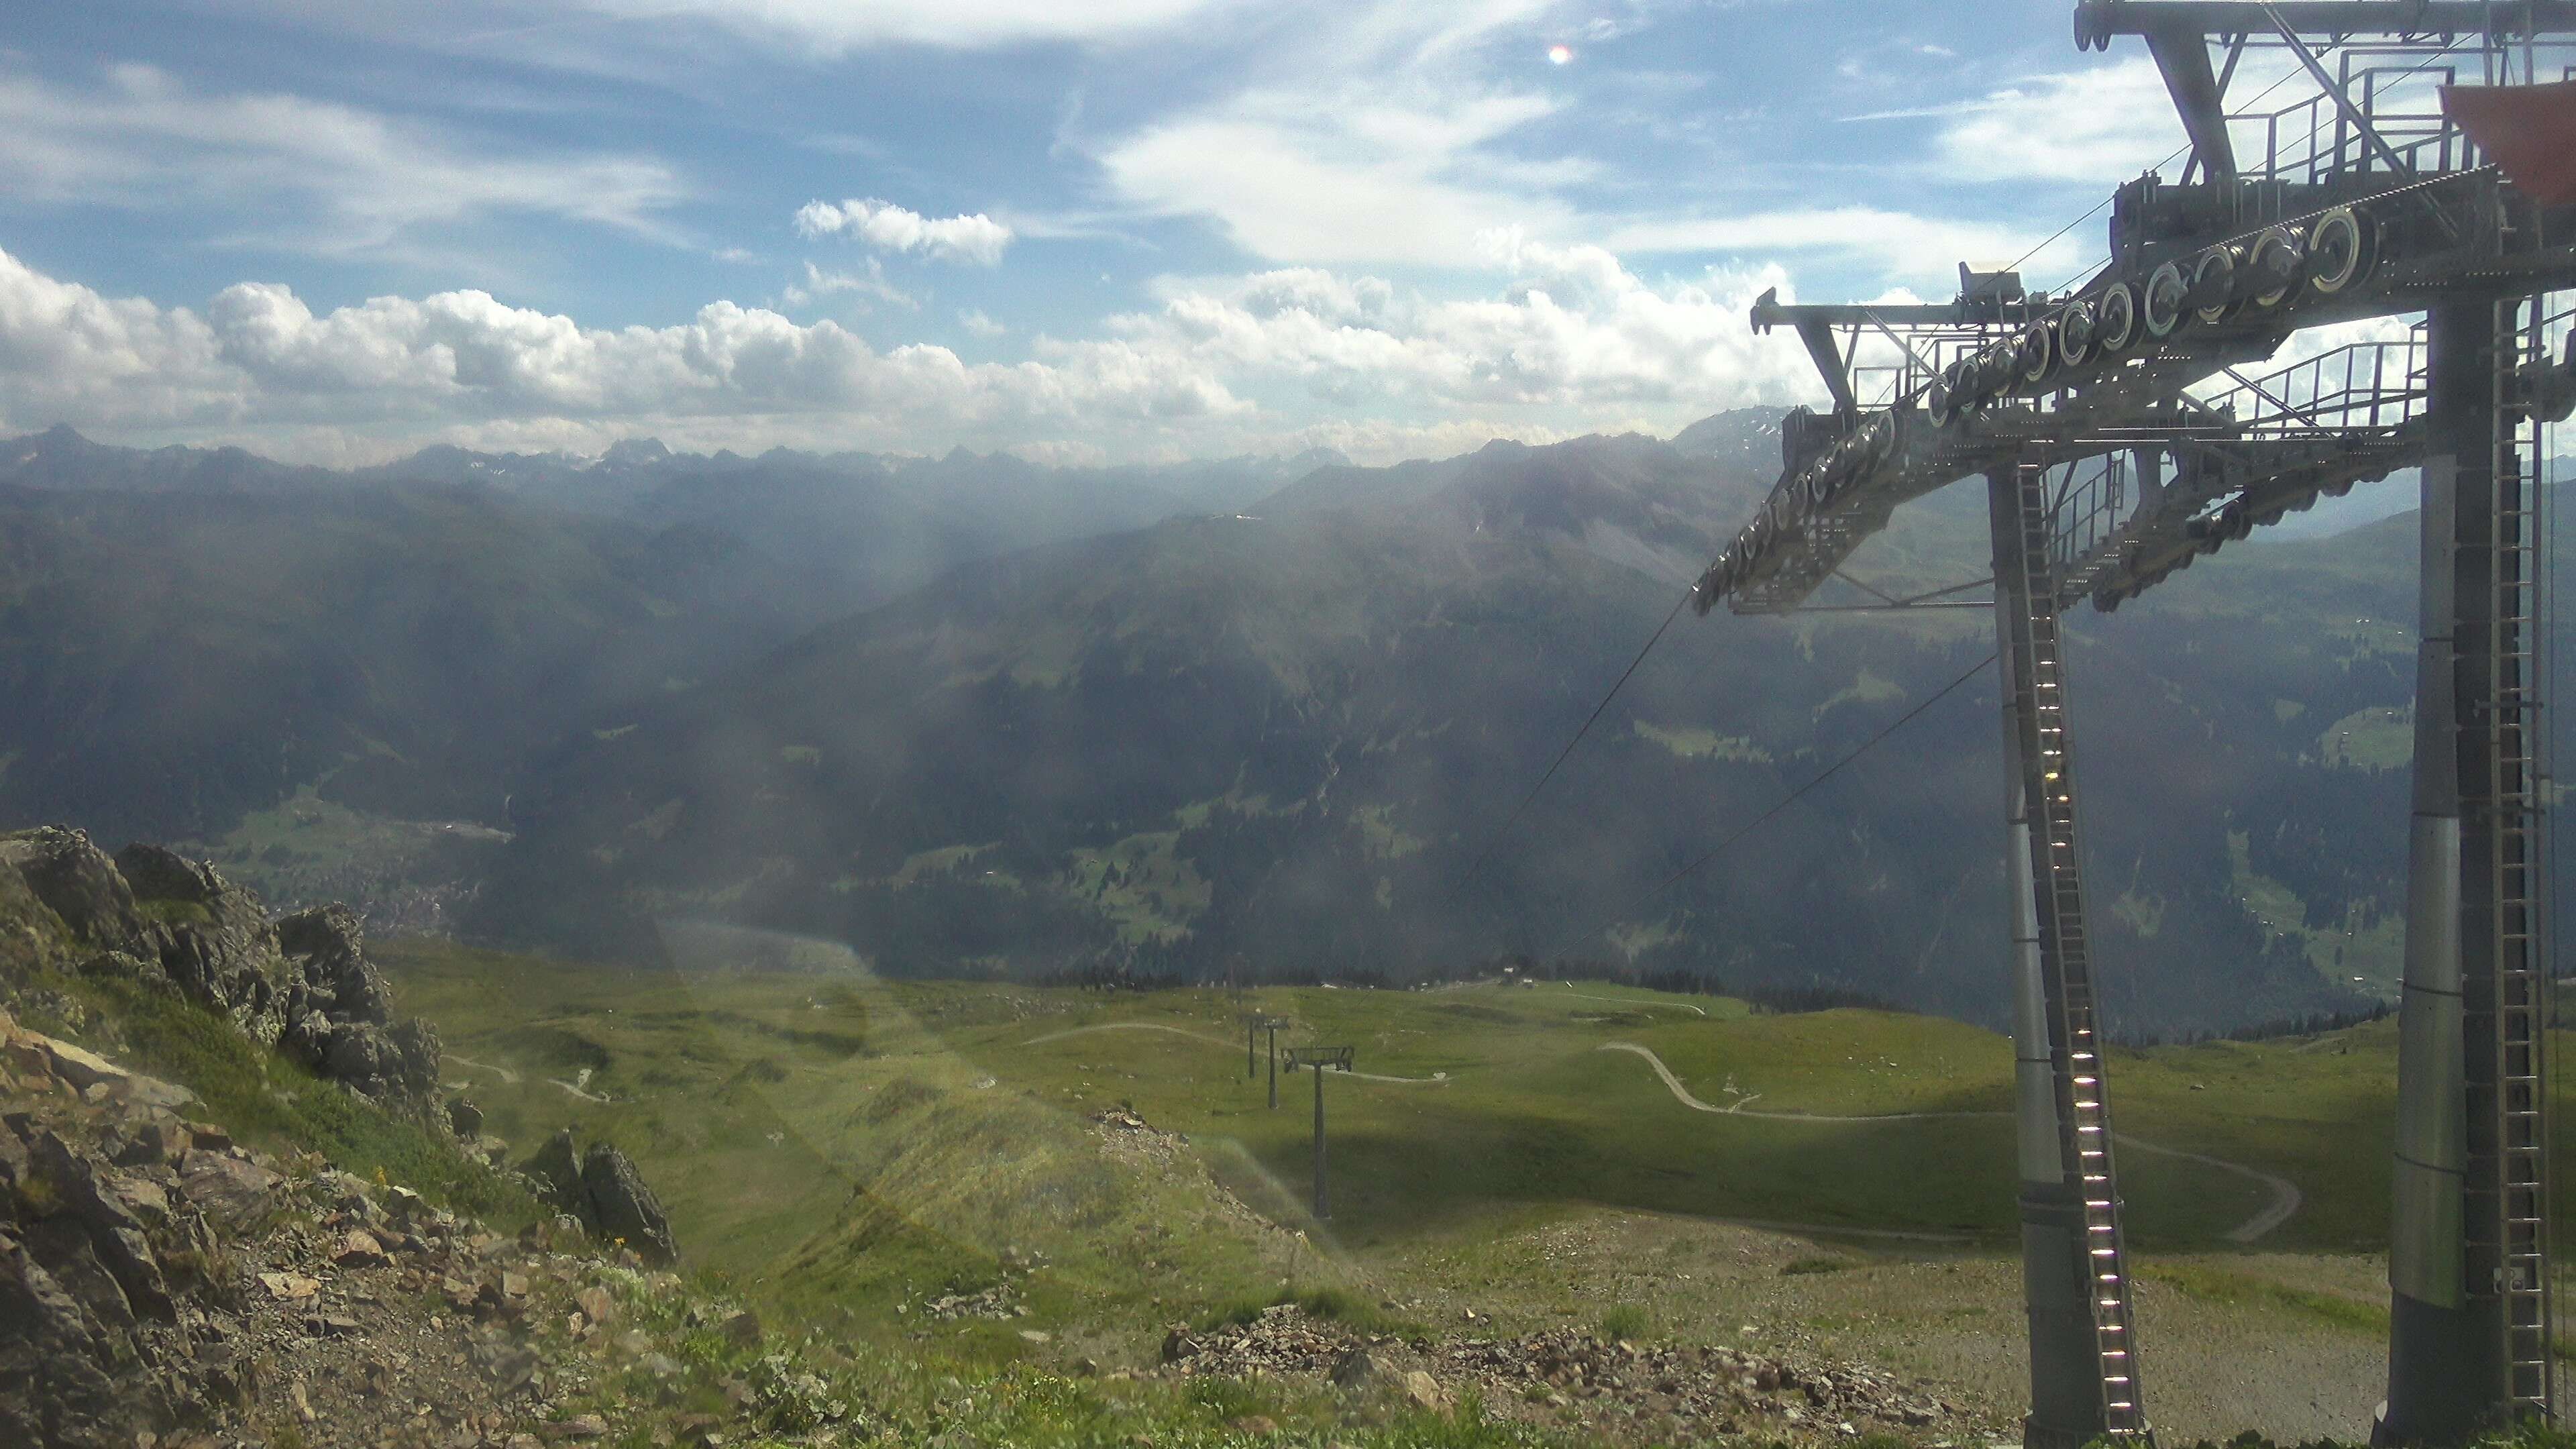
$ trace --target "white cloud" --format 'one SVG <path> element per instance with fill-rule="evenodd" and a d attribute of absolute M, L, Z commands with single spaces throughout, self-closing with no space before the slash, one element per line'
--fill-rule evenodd
<path fill-rule="evenodd" d="M 1572 211 L 1544 194 L 1545 183 L 1570 178 L 1565 166 L 1499 166 L 1478 150 L 1556 109 L 1547 97 L 1525 94 L 1394 94 L 1363 82 L 1343 91 L 1272 90 L 1240 94 L 1214 109 L 1166 121 L 1117 140 L 1099 158 L 1114 188 L 1132 204 L 1155 214 L 1206 216 L 1247 252 L 1264 259 L 1315 263 L 1399 261 L 1452 265 L 1470 259 L 1479 233 L 1514 224 L 1556 232 L 1568 227 Z"/>
<path fill-rule="evenodd" d="M 798 232 L 808 238 L 845 234 L 881 250 L 923 254 L 940 260 L 973 262 L 989 266 L 997 264 L 1014 236 L 1010 227 L 981 213 L 932 219 L 892 203 L 871 199 L 845 201 L 837 205 L 816 200 L 798 209 L 793 221 Z"/>
<path fill-rule="evenodd" d="M 870 257 L 864 274 L 827 271 L 810 262 L 803 265 L 805 281 L 800 285 L 789 285 L 781 296 L 788 306 L 803 307 L 823 296 L 845 293 L 853 293 L 917 311 L 920 301 L 887 281 L 881 261 Z"/>
<path fill-rule="evenodd" d="M 2032 77 L 1967 104 L 1940 132 L 1934 149 L 1944 172 L 1962 180 L 2050 180 L 2108 185 L 2139 173 L 2184 144 L 2183 133 L 2153 61 L 2140 55 L 2076 72 Z"/>
<path fill-rule="evenodd" d="M 1712 252 L 1751 257 L 1814 256 L 1857 260 L 1890 280 L 1955 284 L 1957 261 L 1993 266 L 2027 254 L 2024 269 L 2049 275 L 2078 263 L 2094 236 L 2080 227 L 2030 253 L 2043 236 L 1988 222 L 1959 222 L 1872 207 L 1854 206 L 1767 211 L 1681 220 L 1638 220 L 1616 227 L 1606 243 L 1622 253 Z"/>
<path fill-rule="evenodd" d="M 1786 280 L 1777 270 L 1650 285 L 1597 247 L 1554 248 L 1500 232 L 1483 241 L 1488 264 L 1509 281 L 1481 298 L 1424 298 L 1381 279 L 1306 268 L 1164 285 L 1158 308 L 1111 318 L 1096 338 L 1034 338 L 1029 361 L 969 365 L 947 348 L 919 343 L 879 349 L 830 319 L 803 325 L 775 312 L 718 300 L 678 325 L 597 329 L 470 291 L 377 298 L 320 313 L 276 283 L 236 283 L 198 311 L 103 295 L 41 274 L 0 252 L 0 432 L 65 422 L 131 441 L 233 440 L 330 460 L 440 438 L 571 448 L 639 429 L 736 448 L 795 441 L 933 452 L 954 444 L 1089 449 L 1123 457 L 1289 450 L 1325 443 L 1373 462 L 1505 436 L 1537 441 L 1612 425 L 1670 429 L 1714 409 L 1812 392 L 1799 349 L 1751 337 L 1742 314 L 1753 293 Z"/>
<path fill-rule="evenodd" d="M 519 154 L 351 106 L 282 94 L 201 95 L 149 65 L 111 67 L 102 85 L 84 89 L 22 74 L 0 73 L 0 186 L 22 202 L 94 204 L 148 211 L 202 210 L 275 219 L 232 238 L 298 251 L 347 253 L 387 247 L 404 238 L 497 213 L 535 214 L 615 228 L 665 241 L 675 239 L 660 215 L 688 194 L 667 166 L 650 157 L 596 153 Z"/>
<path fill-rule="evenodd" d="M 1105 135 L 1067 138 L 1098 161 L 1114 193 L 1131 208 L 1151 215 L 1203 217 L 1249 254 L 1269 261 L 1305 264 L 1472 264 L 1478 233 L 1512 225 L 1559 240 L 1579 232 L 1563 189 L 1599 176 L 1596 164 L 1569 154 L 1530 154 L 1526 140 L 1569 102 L 1551 77 L 1533 74 L 1530 62 L 1559 36 L 1547 23 L 1567 7 L 1553 0 L 1456 0 L 1435 6 L 1363 1 L 1302 11 L 1299 26 L 1274 30 L 1236 78 L 1215 94 Z"/>
<path fill-rule="evenodd" d="M 994 338 L 1007 334 L 1008 328 L 979 309 L 961 309 L 958 314 L 959 323 L 972 335 L 983 338 Z"/>
<path fill-rule="evenodd" d="M 959 4 L 923 4 L 916 0 L 588 0 L 585 8 L 619 18 L 664 21 L 679 17 L 700 18 L 749 37 L 838 57 L 858 47 L 905 42 L 957 50 L 1054 41 L 1106 41 L 1156 30 L 1220 7 L 1217 0 L 980 0 Z"/>
<path fill-rule="evenodd" d="M 1646 284 L 1599 247 L 1552 248 L 1504 231 L 1480 239 L 1489 261 L 1513 277 L 1498 295 L 1479 300 L 1433 301 L 1402 294 L 1384 280 L 1299 268 L 1171 289 L 1160 311 L 1110 319 L 1119 344 L 1134 351 L 1195 356 L 1219 365 L 1230 379 L 1291 379 L 1316 399 L 1332 404 L 1393 403 L 1412 408 L 1527 406 L 1594 414 L 1606 408 L 1658 404 L 1708 411 L 1752 400 L 1803 394 L 1803 354 L 1753 338 L 1744 314 L 1757 291 L 1786 281 L 1776 269 L 1657 288 Z"/>

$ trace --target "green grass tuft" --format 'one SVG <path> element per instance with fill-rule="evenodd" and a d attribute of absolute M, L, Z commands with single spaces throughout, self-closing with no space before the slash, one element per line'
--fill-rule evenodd
<path fill-rule="evenodd" d="M 1604 1340 L 1612 1342 L 1641 1340 L 1647 1333 L 1650 1319 L 1643 1309 L 1635 1305 L 1622 1303 L 1611 1307 L 1602 1313 L 1596 1325 L 1597 1334 Z"/>

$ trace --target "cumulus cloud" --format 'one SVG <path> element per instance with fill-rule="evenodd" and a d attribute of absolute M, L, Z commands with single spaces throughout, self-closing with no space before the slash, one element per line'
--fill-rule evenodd
<path fill-rule="evenodd" d="M 959 323 L 972 335 L 983 338 L 994 338 L 1007 334 L 1008 328 L 979 309 L 962 309 L 958 314 Z"/>
<path fill-rule="evenodd" d="M 285 221 L 239 238 L 296 251 L 347 253 L 383 248 L 411 235 L 497 213 L 525 213 L 606 226 L 664 241 L 676 239 L 661 214 L 687 197 L 687 189 L 665 165 L 651 157 L 595 153 L 530 153 L 393 119 L 358 107 L 283 94 L 203 94 L 149 65 L 119 65 L 91 88 L 0 71 L 0 187 L 22 202 L 99 204 L 154 211 L 200 208 L 231 215 L 269 213 Z"/>
<path fill-rule="evenodd" d="M 844 234 L 880 250 L 921 254 L 941 260 L 973 262 L 988 266 L 997 264 L 1014 236 L 1011 228 L 981 213 L 933 219 L 883 200 L 848 200 L 836 205 L 818 200 L 799 209 L 793 221 L 798 233 L 810 238 Z"/>
<path fill-rule="evenodd" d="M 1126 458 L 1328 445 L 1376 461 L 1503 436 L 1537 441 L 1607 426 L 1674 427 L 1709 410 L 1812 392 L 1799 350 L 1755 341 L 1742 318 L 1751 295 L 1786 278 L 1775 269 L 1654 285 L 1598 247 L 1549 247 L 1503 231 L 1482 243 L 1498 285 L 1478 298 L 1427 298 L 1379 278 L 1308 268 L 1164 284 L 1157 307 L 1111 317 L 1098 337 L 1034 337 L 1024 362 L 968 364 L 946 347 L 917 343 L 878 347 L 832 319 L 802 324 L 773 311 L 718 300 L 677 325 L 597 328 L 470 291 L 379 298 L 320 312 L 283 285 L 248 281 L 221 290 L 200 310 L 115 298 L 42 274 L 0 251 L 0 431 L 69 422 L 113 436 L 166 440 L 292 438 L 306 455 L 346 457 L 356 437 L 578 439 L 626 425 L 738 446 L 812 440 L 929 452 L 955 444 L 1091 449 Z"/>

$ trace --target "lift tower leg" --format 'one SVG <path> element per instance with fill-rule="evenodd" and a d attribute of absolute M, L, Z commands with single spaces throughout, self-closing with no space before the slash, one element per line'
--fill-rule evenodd
<path fill-rule="evenodd" d="M 2392 1318 L 2388 1399 L 2374 1443 L 2456 1445 L 2507 1421 L 2552 1412 L 2542 1100 L 2546 955 L 2540 937 L 2540 864 L 2535 591 L 2540 498 L 2527 484 L 2525 420 L 2505 408 L 2520 332 L 2515 304 L 2447 303 L 2429 312 L 2430 444 L 2423 472 L 2421 618 L 2391 1256 Z"/>
<path fill-rule="evenodd" d="M 2013 916 L 2017 1131 L 2025 1281 L 2029 1323 L 2032 1410 L 2025 1423 L 2025 1449 L 2071 1449 L 2103 1436 L 2146 1443 L 2149 1435 L 2138 1387 L 2129 1294 L 2076 849 L 2075 809 L 2043 466 L 2029 464 L 1989 474 L 2007 786 L 2008 871 Z"/>

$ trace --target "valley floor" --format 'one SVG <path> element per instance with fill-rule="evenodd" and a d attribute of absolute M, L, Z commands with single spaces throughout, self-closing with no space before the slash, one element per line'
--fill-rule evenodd
<path fill-rule="evenodd" d="M 857 1338 L 1111 1374 L 1158 1372 L 1172 1327 L 1199 1333 L 1289 1298 L 1363 1336 L 1437 1348 L 1559 1332 L 1874 1365 L 1962 1409 L 1949 1434 L 2010 1433 L 2024 1390 L 2005 1042 L 1959 1023 L 1869 1011 L 1757 1016 L 1741 1003 L 1585 983 L 1407 992 L 1299 989 L 1101 994 L 994 984 L 886 981 L 810 942 L 787 954 L 809 970 L 737 969 L 720 949 L 690 972 L 626 973 L 398 940 L 377 948 L 405 1008 L 439 1023 L 449 1071 L 502 1137 L 529 1146 L 562 1124 L 625 1146 L 662 1194 L 689 1255 L 769 1303 Z M 2150 1406 L 2175 1443 L 2255 1429 L 2279 1439 L 2364 1436 L 2384 1371 L 2383 1227 L 2393 1032 L 2382 1022 L 2318 1039 L 2121 1052 L 2112 1061 Z M 1279 1045 L 1352 1045 L 1357 1071 L 1326 1076 L 1331 1219 L 1311 1214 L 1313 1079 L 1283 1072 L 1272 1108 L 1266 1055 L 1246 1056 L 1245 1011 L 1284 1019 Z M 1602 1427 L 1602 1406 L 1539 1388 L 1511 1406 L 1537 1422 Z M 739 960 L 779 961 L 778 940 L 744 934 Z"/>

